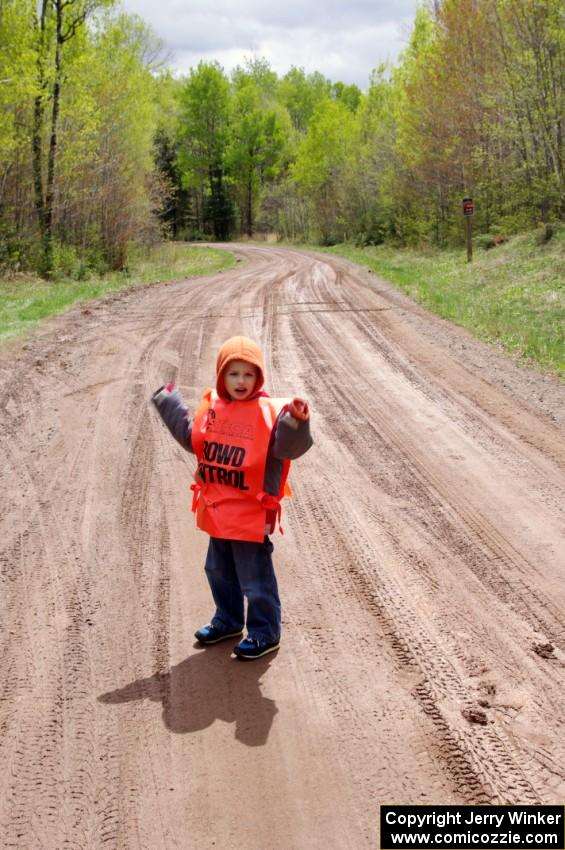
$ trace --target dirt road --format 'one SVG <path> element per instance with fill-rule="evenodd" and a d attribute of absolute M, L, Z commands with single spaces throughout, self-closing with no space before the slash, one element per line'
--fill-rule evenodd
<path fill-rule="evenodd" d="M 128 291 L 51 321 L 24 347 L 0 355 L 1 498 L 0 581 L 1 696 L 0 701 L 0 832 L 3 848 L 54 850 L 91 848 L 265 850 L 377 848 L 378 806 L 383 803 L 562 803 L 565 794 L 565 385 L 523 370 L 413 305 L 386 284 L 338 259 L 273 248 L 241 247 L 236 269 L 215 276 Z M 234 333 L 248 334 L 264 345 L 271 395 L 305 394 L 314 409 L 315 446 L 293 469 L 294 498 L 287 504 L 275 551 L 283 604 L 284 630 L 281 652 L 252 663 L 236 662 L 226 644 L 205 650 L 194 647 L 193 631 L 213 613 L 202 567 L 207 539 L 193 528 L 188 491 L 194 460 L 174 443 L 146 401 L 154 387 L 173 379 L 192 404 L 210 383 L 218 344 Z"/>

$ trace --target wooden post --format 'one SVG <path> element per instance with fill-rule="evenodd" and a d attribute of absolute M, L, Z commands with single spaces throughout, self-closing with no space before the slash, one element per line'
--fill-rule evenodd
<path fill-rule="evenodd" d="M 470 262 L 472 261 L 472 220 L 470 216 L 465 217 L 466 234 L 467 256 L 467 261 Z"/>
<path fill-rule="evenodd" d="M 472 198 L 467 197 L 463 199 L 463 213 L 465 220 L 466 241 L 467 251 L 467 261 L 472 262 L 472 217 L 474 213 L 474 204 Z"/>

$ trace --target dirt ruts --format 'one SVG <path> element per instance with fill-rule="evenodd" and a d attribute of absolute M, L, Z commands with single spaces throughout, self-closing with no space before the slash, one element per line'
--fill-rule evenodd
<path fill-rule="evenodd" d="M 0 833 L 3 847 L 21 850 L 213 848 L 272 850 L 376 847 L 379 803 L 560 803 L 565 791 L 565 384 L 523 368 L 413 304 L 383 281 L 339 259 L 282 248 L 235 246 L 241 264 L 227 273 L 129 290 L 52 320 L 26 342 L 0 353 L 0 518 L 0 635 L 3 686 L 0 701 Z M 216 350 L 224 339 L 240 332 L 264 346 L 271 395 L 306 395 L 314 412 L 315 447 L 292 468 L 293 498 L 284 506 L 284 535 L 274 539 L 285 626 L 280 653 L 247 665 L 235 661 L 229 643 L 203 650 L 194 645 L 193 631 L 213 614 L 202 565 L 207 541 L 192 525 L 188 490 L 195 462 L 173 442 L 146 401 L 154 387 L 174 380 L 192 405 L 212 379 Z"/>

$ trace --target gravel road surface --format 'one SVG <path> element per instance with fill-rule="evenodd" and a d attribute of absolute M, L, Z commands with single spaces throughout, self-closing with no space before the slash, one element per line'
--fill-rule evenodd
<path fill-rule="evenodd" d="M 410 302 L 382 280 L 337 258 L 272 247 L 238 246 L 236 268 L 218 275 L 126 290 L 47 322 L 24 346 L 13 344 L 0 355 L 0 659 L 0 832 L 2 848 L 22 850 L 244 850 L 375 850 L 380 803 L 563 803 L 565 786 L 565 384 L 523 368 Z M 226 338 L 239 332 L 257 339 L 266 352 L 267 387 L 273 396 L 304 395 L 313 409 L 314 448 L 292 468 L 293 498 L 284 505 L 283 528 L 274 540 L 284 617 L 281 651 L 249 664 L 234 660 L 231 641 L 205 650 L 194 645 L 193 632 L 213 614 L 203 567 L 207 538 L 194 528 L 188 491 L 195 460 L 175 444 L 148 403 L 151 390 L 173 380 L 192 405 L 212 379 L 216 350 Z"/>

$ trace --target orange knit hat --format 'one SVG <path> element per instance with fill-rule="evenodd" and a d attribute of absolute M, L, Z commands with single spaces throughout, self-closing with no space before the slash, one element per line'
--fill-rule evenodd
<path fill-rule="evenodd" d="M 259 373 L 252 393 L 258 392 L 264 384 L 264 363 L 262 351 L 256 343 L 248 338 L 241 336 L 236 336 L 227 340 L 221 347 L 218 353 L 216 363 L 216 390 L 220 398 L 230 401 L 230 397 L 226 390 L 223 376 L 226 365 L 235 360 L 243 360 L 257 367 Z"/>

